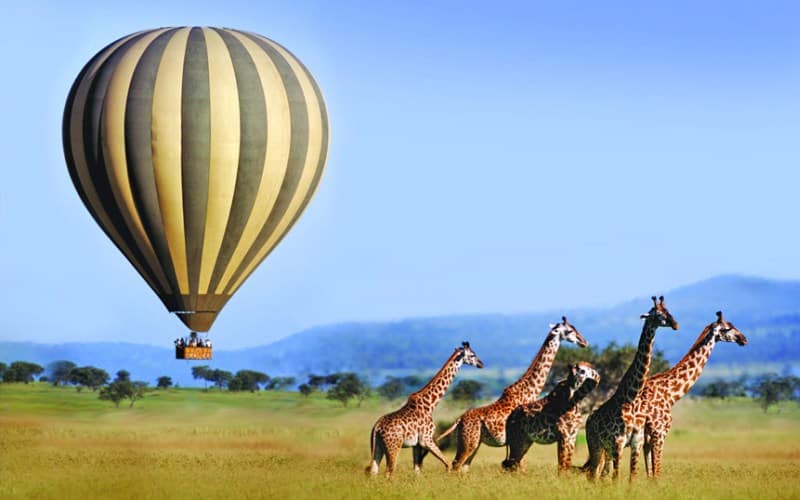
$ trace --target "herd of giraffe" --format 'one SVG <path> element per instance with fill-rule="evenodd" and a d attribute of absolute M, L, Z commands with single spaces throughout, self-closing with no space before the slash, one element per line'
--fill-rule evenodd
<path fill-rule="evenodd" d="M 544 386 L 561 343 L 567 341 L 584 348 L 588 343 L 581 333 L 562 316 L 562 322 L 551 326 L 542 346 L 521 378 L 504 389 L 498 400 L 485 406 L 469 409 L 439 436 L 435 437 L 434 410 L 453 381 L 460 367 L 465 364 L 482 368 L 483 364 L 467 342 L 457 348 L 433 378 L 421 389 L 411 394 L 403 407 L 378 419 L 371 431 L 371 461 L 365 470 L 369 474 L 378 474 L 380 461 L 386 456 L 386 475 L 392 476 L 401 447 L 412 447 L 415 473 L 420 471 L 424 457 L 430 452 L 449 470 L 466 472 L 482 443 L 496 447 L 505 446 L 507 458 L 502 462 L 503 469 L 513 471 L 524 467 L 524 456 L 532 444 L 557 444 L 558 470 L 562 472 L 577 469 L 586 473 L 590 479 L 609 474 L 616 480 L 619 475 L 619 460 L 626 445 L 631 448 L 630 479 L 637 475 L 639 457 L 643 450 L 648 478 L 660 476 L 664 441 L 672 423 L 671 407 L 687 393 L 700 376 L 716 343 L 722 341 L 746 345 L 747 338 L 717 311 L 717 320 L 706 326 L 688 352 L 677 364 L 667 371 L 648 378 L 656 330 L 661 326 L 678 330 L 678 324 L 664 305 L 664 298 L 652 297 L 653 307 L 640 317 L 644 322 L 635 356 L 613 395 L 588 417 L 585 424 L 589 458 L 582 467 L 572 468 L 572 461 L 577 435 L 583 419 L 578 403 L 600 382 L 600 374 L 588 363 L 578 363 L 569 367 L 568 376 L 543 398 L 537 399 Z M 456 457 L 449 463 L 437 445 L 437 440 L 456 431 Z"/>

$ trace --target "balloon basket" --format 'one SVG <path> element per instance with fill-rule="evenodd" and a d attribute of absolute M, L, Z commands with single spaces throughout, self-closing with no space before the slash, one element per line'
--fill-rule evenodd
<path fill-rule="evenodd" d="M 175 355 L 176 359 L 195 360 L 212 360 L 212 347 L 176 347 Z"/>

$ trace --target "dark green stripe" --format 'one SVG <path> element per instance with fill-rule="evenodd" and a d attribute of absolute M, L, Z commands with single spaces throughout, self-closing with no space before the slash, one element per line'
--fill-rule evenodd
<path fill-rule="evenodd" d="M 102 140 L 100 124 L 103 111 L 104 100 L 111 77 L 118 63 L 131 46 L 148 33 L 144 32 L 124 43 L 114 51 L 98 69 L 87 93 L 87 100 L 82 119 L 83 125 L 82 135 L 88 168 L 88 173 L 104 212 L 130 252 L 133 264 L 143 271 L 157 293 L 163 293 L 153 270 L 148 266 L 147 261 L 139 249 L 133 236 L 129 229 L 113 194 L 106 168 L 102 150 Z M 110 236 L 98 217 L 87 203 L 90 212 L 106 234 Z"/>
<path fill-rule="evenodd" d="M 188 38 L 183 70 L 181 127 L 182 131 L 182 183 L 188 272 L 190 295 L 194 297 L 198 294 L 200 270 L 204 237 L 210 166 L 210 100 L 208 58 L 204 36 L 200 28 L 192 28 Z"/>
<path fill-rule="evenodd" d="M 132 75 L 125 110 L 125 136 L 126 156 L 130 185 L 136 209 L 139 214 L 145 231 L 164 274 L 172 289 L 172 293 L 179 294 L 180 292 L 168 244 L 159 203 L 152 154 L 152 112 L 154 87 L 158 69 L 165 47 L 176 30 L 170 30 L 156 37 L 143 52 Z"/>
<path fill-rule="evenodd" d="M 268 219 L 256 238 L 255 242 L 237 268 L 224 292 L 227 294 L 231 292 L 232 285 L 237 281 L 249 263 L 255 259 L 258 251 L 272 234 L 286 211 L 298 187 L 307 153 L 308 145 L 308 118 L 305 98 L 296 76 L 288 63 L 281 54 L 270 45 L 258 37 L 247 33 L 242 33 L 257 44 L 267 55 L 275 65 L 280 75 L 288 96 L 291 125 L 291 140 L 287 171 L 280 188 L 278 196 L 273 209 Z"/>
<path fill-rule="evenodd" d="M 294 58 L 301 67 L 312 86 L 318 103 L 321 117 L 321 121 L 322 131 L 320 155 L 313 178 L 305 197 L 299 209 L 283 234 L 276 242 L 276 247 L 289 232 L 303 213 L 310 202 L 318 186 L 324 171 L 328 147 L 329 135 L 329 127 L 327 110 L 320 89 L 313 77 L 305 66 L 298 58 Z M 285 50 L 291 54 L 285 47 L 280 46 Z"/>
<path fill-rule="evenodd" d="M 109 44 L 97 53 L 81 70 L 71 87 L 66 102 L 62 122 L 62 141 L 68 172 L 75 188 L 82 202 L 91 215 L 99 224 L 99 220 L 97 212 L 92 208 L 87 194 L 82 184 L 78 175 L 74 153 L 72 146 L 71 123 L 73 116 L 75 100 L 78 90 L 83 81 L 86 77 L 89 70 L 110 48 L 124 37 L 122 37 Z M 101 226 L 106 233 L 108 236 L 108 231 Z M 81 122 L 85 121 L 84 117 L 81 117 Z M 84 115 L 86 108 L 84 107 Z"/>
<path fill-rule="evenodd" d="M 250 55 L 240 41 L 228 32 L 221 30 L 214 30 L 223 38 L 231 58 L 237 83 L 240 119 L 240 136 L 239 159 L 235 188 L 230 213 L 221 247 L 210 283 L 209 291 L 214 292 L 226 269 L 248 221 L 258 194 L 258 190 L 264 170 L 266 149 L 267 120 L 265 99 L 261 82 L 255 65 Z"/>

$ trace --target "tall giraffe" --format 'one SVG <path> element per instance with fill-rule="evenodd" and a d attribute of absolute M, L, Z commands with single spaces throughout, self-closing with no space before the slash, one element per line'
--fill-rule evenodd
<path fill-rule="evenodd" d="M 596 477 L 604 459 L 610 459 L 613 466 L 613 478 L 617 480 L 619 473 L 619 461 L 624 447 L 630 443 L 632 452 L 631 457 L 632 470 L 636 469 L 635 464 L 638 459 L 634 451 L 639 449 L 639 443 L 630 441 L 640 436 L 633 431 L 637 428 L 635 410 L 633 403 L 641 389 L 650 367 L 654 339 L 657 328 L 670 326 L 673 330 L 678 330 L 679 326 L 665 306 L 663 295 L 658 302 L 653 296 L 653 306 L 648 313 L 641 316 L 644 322 L 637 349 L 632 363 L 622 378 L 614 394 L 587 419 L 586 427 L 587 443 L 589 450 L 589 460 L 586 466 L 591 480 Z"/>
<path fill-rule="evenodd" d="M 452 463 L 453 469 L 467 471 L 481 443 L 496 447 L 504 446 L 506 442 L 506 419 L 517 406 L 535 401 L 543 388 L 562 340 L 573 342 L 584 348 L 589 343 L 562 315 L 562 322 L 552 325 L 539 352 L 521 378 L 504 389 L 500 398 L 491 404 L 468 410 L 455 421 L 453 425 L 439 436 L 438 440 L 457 429 L 457 453 Z"/>
<path fill-rule="evenodd" d="M 444 464 L 446 470 L 450 469 L 448 462 L 438 447 L 434 438 L 435 426 L 432 413 L 453 381 L 462 363 L 482 368 L 483 364 L 471 348 L 468 342 L 463 342 L 461 347 L 456 348 L 453 353 L 432 379 L 422 388 L 409 396 L 405 405 L 398 410 L 380 417 L 373 426 L 371 434 L 371 462 L 366 468 L 367 474 L 378 474 L 380 461 L 386 455 L 386 474 L 390 477 L 394 470 L 398 453 L 402 447 L 413 447 L 414 471 L 419 472 L 424 454 L 429 451 Z"/>
<path fill-rule="evenodd" d="M 699 378 L 717 342 L 734 342 L 741 346 L 747 345 L 747 339 L 734 325 L 724 319 L 721 311 L 717 311 L 717 320 L 706 326 L 685 356 L 669 370 L 647 379 L 634 404 L 638 415 L 644 415 L 644 439 L 637 439 L 638 444 L 644 444 L 644 452 L 645 466 L 649 477 L 659 477 L 661 470 L 663 444 L 672 424 L 671 410 L 673 405 L 687 393 Z M 635 475 L 637 471 L 632 469 L 630 474 Z M 641 433 L 641 429 L 636 430 Z M 632 461 L 631 466 L 635 465 Z"/>
<path fill-rule="evenodd" d="M 516 470 L 523 466 L 523 457 L 533 443 L 544 444 L 557 443 L 558 468 L 560 472 L 571 470 L 572 457 L 574 452 L 576 438 L 582 421 L 581 413 L 578 403 L 596 387 L 600 380 L 600 374 L 588 363 L 582 362 L 571 366 L 568 377 L 557 384 L 555 388 L 545 397 L 534 402 L 517 407 L 507 419 L 507 459 L 501 464 L 505 470 Z"/>

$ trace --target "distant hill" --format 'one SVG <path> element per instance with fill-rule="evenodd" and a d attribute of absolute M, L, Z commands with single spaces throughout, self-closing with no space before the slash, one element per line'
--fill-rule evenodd
<path fill-rule="evenodd" d="M 486 314 L 409 319 L 395 322 L 345 323 L 311 328 L 265 346 L 235 351 L 216 351 L 211 366 L 233 371 L 244 368 L 256 369 L 274 375 L 304 376 L 308 373 L 325 373 L 347 370 L 376 375 L 388 371 L 427 371 L 436 369 L 463 340 L 469 340 L 488 368 L 515 370 L 527 365 L 541 344 L 550 324 L 565 314 L 593 345 L 602 347 L 613 341 L 635 343 L 641 330 L 640 314 L 647 311 L 651 302 L 649 297 L 642 297 L 611 308 L 558 311 L 511 315 Z M 711 361 L 713 365 L 770 363 L 800 367 L 800 345 L 794 339 L 800 338 L 800 282 L 726 275 L 676 289 L 665 294 L 667 305 L 681 325 L 680 331 L 661 330 L 656 338 L 656 345 L 673 363 L 682 356 L 706 324 L 714 320 L 714 312 L 720 309 L 749 339 L 748 346 L 721 345 L 716 348 Z M 159 375 L 169 375 L 183 385 L 194 384 L 189 374 L 191 363 L 174 361 L 172 349 L 121 343 L 71 343 L 56 345 L 0 342 L 0 361 L 26 360 L 45 364 L 58 359 L 67 359 L 80 364 L 93 364 L 113 372 L 123 368 L 131 372 L 134 378 L 154 382 Z"/>

